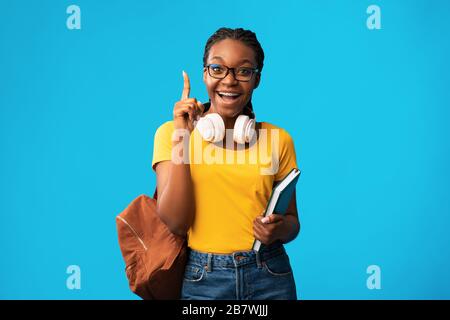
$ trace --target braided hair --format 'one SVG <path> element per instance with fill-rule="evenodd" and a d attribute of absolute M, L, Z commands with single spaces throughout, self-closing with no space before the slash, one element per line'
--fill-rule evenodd
<path fill-rule="evenodd" d="M 259 72 L 261 72 L 263 68 L 264 62 L 264 52 L 257 38 L 255 33 L 249 30 L 245 30 L 241 28 L 234 29 L 222 27 L 215 32 L 207 41 L 204 52 L 203 61 L 203 65 L 206 66 L 207 62 L 208 55 L 211 48 L 214 44 L 222 40 L 229 39 L 237 40 L 242 42 L 246 45 L 253 49 Z M 255 118 L 252 104 L 250 100 L 244 109 L 243 113 L 253 119 Z"/>

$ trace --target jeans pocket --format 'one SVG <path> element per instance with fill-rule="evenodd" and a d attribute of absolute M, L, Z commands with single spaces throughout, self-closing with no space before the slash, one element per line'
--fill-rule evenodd
<path fill-rule="evenodd" d="M 266 260 L 262 262 L 264 268 L 270 275 L 275 276 L 282 276 L 291 275 L 292 273 L 292 269 L 289 260 L 288 256 L 286 254 L 283 254 L 276 256 Z"/>
<path fill-rule="evenodd" d="M 185 270 L 184 277 L 184 281 L 191 282 L 198 282 L 202 280 L 204 276 L 205 270 L 202 266 L 197 265 L 187 264 Z"/>

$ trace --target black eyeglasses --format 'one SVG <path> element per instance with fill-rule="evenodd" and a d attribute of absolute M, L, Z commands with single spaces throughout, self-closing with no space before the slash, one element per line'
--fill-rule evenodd
<path fill-rule="evenodd" d="M 230 68 L 226 66 L 219 64 L 209 64 L 205 66 L 208 70 L 210 76 L 216 79 L 224 79 L 232 69 L 235 80 L 246 82 L 250 81 L 252 79 L 253 75 L 259 72 L 259 68 L 242 67 L 234 68 Z"/>

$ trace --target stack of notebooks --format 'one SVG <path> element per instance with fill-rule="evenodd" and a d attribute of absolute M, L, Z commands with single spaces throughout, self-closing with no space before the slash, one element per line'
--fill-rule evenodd
<path fill-rule="evenodd" d="M 264 215 L 266 217 L 274 213 L 279 214 L 285 214 L 287 210 L 291 200 L 295 187 L 300 175 L 301 171 L 297 168 L 293 168 L 273 189 L 266 208 Z M 260 241 L 255 239 L 253 246 L 253 250 L 259 251 L 261 246 L 262 245 Z"/>

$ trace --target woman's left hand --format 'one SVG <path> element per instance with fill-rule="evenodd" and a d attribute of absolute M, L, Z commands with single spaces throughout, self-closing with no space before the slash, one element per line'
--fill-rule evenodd
<path fill-rule="evenodd" d="M 269 245 L 276 241 L 281 239 L 283 235 L 286 231 L 286 218 L 284 215 L 276 214 L 272 214 L 267 217 L 260 216 L 256 217 L 253 223 L 253 230 L 255 238 L 265 245 Z"/>

